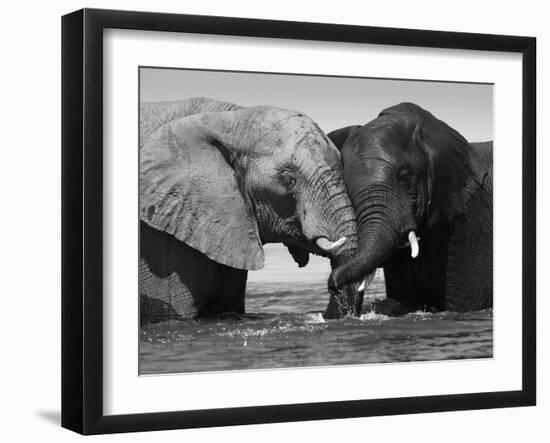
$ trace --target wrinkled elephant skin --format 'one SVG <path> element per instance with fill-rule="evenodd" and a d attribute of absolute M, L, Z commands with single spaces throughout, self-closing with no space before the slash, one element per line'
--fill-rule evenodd
<path fill-rule="evenodd" d="M 310 253 L 322 254 L 334 261 L 356 249 L 356 220 L 352 205 L 345 191 L 339 152 L 328 138 L 310 118 L 299 112 L 264 106 L 245 108 L 229 103 L 202 98 L 173 102 L 142 104 L 140 110 L 140 209 L 141 231 L 140 294 L 142 323 L 215 315 L 230 312 L 243 313 L 247 272 L 260 269 L 264 266 L 263 243 L 284 243 L 299 266 L 306 266 Z"/>
<path fill-rule="evenodd" d="M 418 309 L 464 311 L 492 308 L 492 249 L 493 216 L 492 205 L 492 142 L 468 143 L 459 133 L 427 111 L 412 103 L 402 103 L 382 111 L 377 118 L 363 126 L 351 126 L 332 132 L 329 136 L 341 151 L 346 188 L 356 211 L 358 227 L 358 247 L 354 255 L 332 271 L 328 287 L 335 293 L 343 286 L 359 281 L 379 267 L 384 267 L 387 298 L 400 302 L 410 310 Z"/>

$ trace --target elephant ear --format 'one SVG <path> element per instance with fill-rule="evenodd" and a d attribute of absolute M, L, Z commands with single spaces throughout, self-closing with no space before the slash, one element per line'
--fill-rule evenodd
<path fill-rule="evenodd" d="M 338 149 L 340 152 L 344 144 L 348 138 L 352 136 L 355 131 L 361 127 L 360 125 L 354 125 L 342 128 L 333 131 L 327 134 L 328 137 Z"/>
<path fill-rule="evenodd" d="M 200 251 L 216 262 L 236 268 L 250 270 L 262 269 L 264 262 L 264 254 L 252 205 L 245 191 L 243 171 L 234 170 L 235 159 L 238 154 L 229 128 L 235 127 L 234 111 L 189 116 L 163 125 L 148 137 L 140 152 L 140 219 L 155 229 L 171 234 L 179 240 Z"/>
<path fill-rule="evenodd" d="M 241 109 L 242 108 L 232 103 L 220 101 L 203 97 L 195 97 L 183 100 L 165 102 L 143 103 L 140 106 L 140 146 L 141 148 L 150 135 L 163 125 L 171 121 L 195 114 L 217 112 Z"/>
<path fill-rule="evenodd" d="M 436 118 L 430 113 L 417 106 L 419 117 L 413 132 L 413 138 L 425 151 L 429 160 L 428 177 L 429 200 L 428 209 L 428 224 L 431 226 L 450 223 L 458 216 L 463 215 L 467 203 L 483 182 L 483 175 L 476 165 L 474 154 L 470 145 L 464 137 L 444 122 Z"/>

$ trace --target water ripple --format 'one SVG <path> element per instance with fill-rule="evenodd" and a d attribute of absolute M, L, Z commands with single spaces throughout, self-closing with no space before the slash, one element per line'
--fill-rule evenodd
<path fill-rule="evenodd" d="M 433 313 L 418 311 L 399 317 L 393 317 L 367 310 L 360 317 L 326 321 L 321 314 L 328 300 L 324 284 L 295 285 L 289 289 L 263 283 L 249 286 L 247 297 L 247 314 L 233 318 L 195 321 L 172 321 L 143 327 L 140 336 L 140 374 L 232 370 L 241 369 L 295 367 L 438 360 L 493 357 L 493 333 L 492 310 L 467 313 Z M 379 298 L 384 285 L 375 280 L 368 296 Z"/>

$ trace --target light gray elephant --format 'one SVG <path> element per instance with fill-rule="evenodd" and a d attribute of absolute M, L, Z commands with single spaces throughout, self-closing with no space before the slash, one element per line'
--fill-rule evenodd
<path fill-rule="evenodd" d="M 261 269 L 264 264 L 263 243 L 284 242 L 300 267 L 307 265 L 310 252 L 330 257 L 334 267 L 344 261 L 356 247 L 356 217 L 345 189 L 338 150 L 313 121 L 302 113 L 266 106 L 243 108 L 230 103 L 201 98 L 175 102 L 144 104 L 140 110 L 140 200 L 141 252 L 139 280 L 141 323 L 233 313 L 243 314 L 247 271 Z M 357 286 L 350 286 L 350 295 Z"/>

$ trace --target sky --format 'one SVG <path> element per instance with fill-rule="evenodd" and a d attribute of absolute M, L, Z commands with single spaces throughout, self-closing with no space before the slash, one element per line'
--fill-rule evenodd
<path fill-rule="evenodd" d="M 383 79 L 315 76 L 178 69 L 160 68 L 140 68 L 140 102 L 169 101 L 201 96 L 234 103 L 241 106 L 268 105 L 300 111 L 308 115 L 326 132 L 346 126 L 357 124 L 363 125 L 376 117 L 382 109 L 406 101 L 413 102 L 426 109 L 458 131 L 471 142 L 493 140 L 493 85 L 482 84 Z M 300 270 L 282 245 L 265 245 L 266 265 L 263 270 L 249 273 L 249 281 L 276 281 L 281 274 L 302 281 L 328 276 L 330 269 L 327 259 L 312 256 L 307 267 Z"/>
<path fill-rule="evenodd" d="M 493 85 L 476 84 L 338 77 L 309 76 L 174 69 L 141 68 L 141 102 L 173 100 L 202 96 L 234 103 L 241 106 L 269 105 L 301 111 L 314 119 L 325 132 L 354 124 L 363 124 L 375 118 L 385 108 L 406 101 L 411 101 L 423 107 L 456 129 L 470 141 L 485 141 L 493 138 Z"/>

